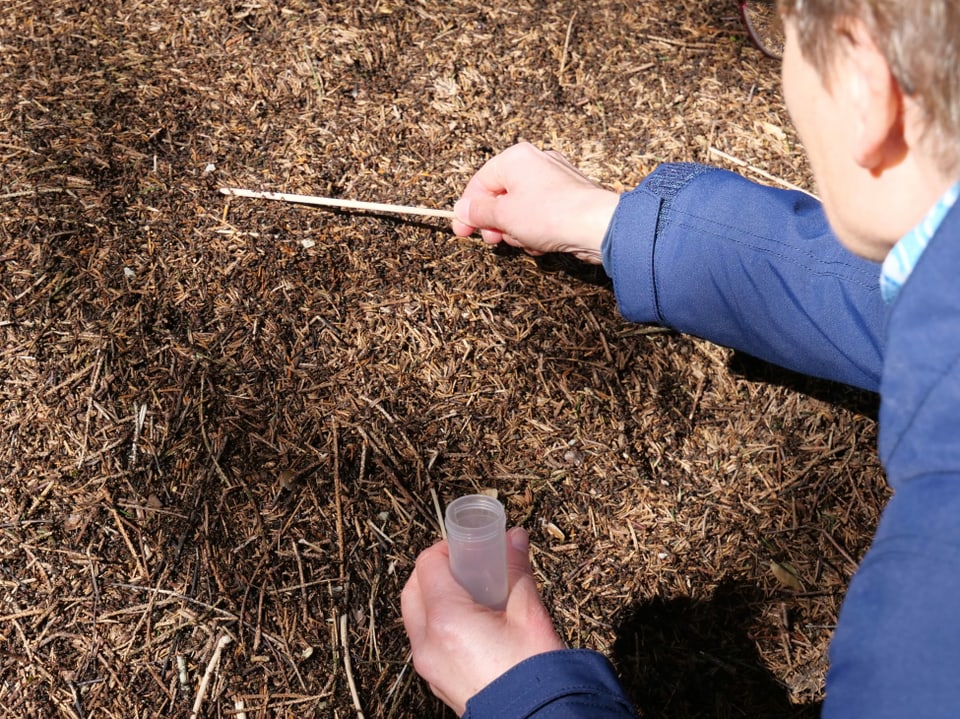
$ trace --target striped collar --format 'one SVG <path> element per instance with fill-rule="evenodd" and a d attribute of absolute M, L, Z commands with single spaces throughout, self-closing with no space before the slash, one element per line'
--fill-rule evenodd
<path fill-rule="evenodd" d="M 880 281 L 881 294 L 885 302 L 889 304 L 893 302 L 917 263 L 920 257 L 948 213 L 960 196 L 960 181 L 951 187 L 928 213 L 922 222 L 904 236 L 891 250 L 883 262 Z"/>

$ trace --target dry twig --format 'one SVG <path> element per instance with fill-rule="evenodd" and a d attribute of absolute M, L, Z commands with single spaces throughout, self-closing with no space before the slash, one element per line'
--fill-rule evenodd
<path fill-rule="evenodd" d="M 353 675 L 352 664 L 349 648 L 349 642 L 347 620 L 347 614 L 342 614 L 339 620 L 339 627 L 345 674 L 353 703 L 357 714 L 358 719 L 364 719 L 364 715 Z"/>
<path fill-rule="evenodd" d="M 219 663 L 223 649 L 232 642 L 232 638 L 227 634 L 223 634 L 219 638 L 199 684 L 195 700 L 190 715 L 191 719 L 196 719 L 199 717 L 201 708 L 207 693 L 210 680 Z"/>

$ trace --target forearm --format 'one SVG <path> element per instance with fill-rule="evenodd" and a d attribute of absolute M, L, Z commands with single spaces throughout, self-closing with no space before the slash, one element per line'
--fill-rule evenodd
<path fill-rule="evenodd" d="M 587 650 L 563 650 L 538 655 L 514 667 L 469 700 L 463 719 L 535 719 L 548 716 L 553 719 L 635 719 L 631 703 L 624 693 L 609 663 L 602 655 Z"/>
<path fill-rule="evenodd" d="M 661 324 L 735 348 L 793 370 L 877 391 L 881 369 L 881 336 L 884 308 L 878 289 L 879 266 L 846 252 L 831 233 L 820 204 L 807 195 L 760 186 L 729 172 L 692 165 L 663 165 L 634 191 L 622 196 L 604 242 L 604 264 L 612 279 L 621 311 L 628 320 Z"/>

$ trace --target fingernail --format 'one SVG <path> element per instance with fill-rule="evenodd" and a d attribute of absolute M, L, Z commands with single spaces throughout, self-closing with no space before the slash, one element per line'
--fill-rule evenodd
<path fill-rule="evenodd" d="M 527 552 L 529 548 L 529 538 L 526 530 L 519 528 L 513 528 L 508 533 L 508 538 L 512 547 L 516 550 L 522 552 Z"/>
<path fill-rule="evenodd" d="M 467 198 L 460 198 L 455 204 L 453 210 L 456 219 L 465 224 L 469 224 L 469 218 L 470 200 Z"/>

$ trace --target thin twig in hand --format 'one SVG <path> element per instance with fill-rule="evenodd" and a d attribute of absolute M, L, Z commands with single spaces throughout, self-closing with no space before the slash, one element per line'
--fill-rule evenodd
<path fill-rule="evenodd" d="M 307 195 L 251 190 L 239 188 L 221 188 L 220 193 L 230 196 L 283 201 L 292 203 L 352 210 L 360 210 L 372 212 L 415 215 L 451 219 L 455 216 L 453 211 L 422 207 L 360 201 Z"/>

